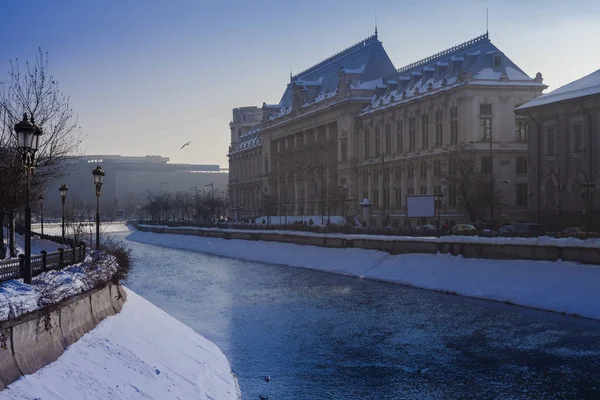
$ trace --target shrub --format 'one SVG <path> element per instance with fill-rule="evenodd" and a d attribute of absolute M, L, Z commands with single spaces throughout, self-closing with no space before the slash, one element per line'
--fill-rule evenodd
<path fill-rule="evenodd" d="M 311 226 L 315 225 L 314 224 L 314 221 L 311 219 L 310 219 L 308 224 Z"/>
<path fill-rule="evenodd" d="M 262 224 L 264 225 L 266 223 L 265 219 L 262 219 Z"/>
<path fill-rule="evenodd" d="M 117 284 L 121 281 L 126 279 L 131 268 L 132 258 L 130 249 L 121 241 L 109 237 L 104 240 L 101 246 L 102 251 L 114 257 L 118 264 L 118 268 L 112 279 L 113 284 Z"/>

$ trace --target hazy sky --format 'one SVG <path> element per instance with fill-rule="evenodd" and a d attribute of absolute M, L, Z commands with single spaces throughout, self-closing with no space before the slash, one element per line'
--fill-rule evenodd
<path fill-rule="evenodd" d="M 334 1 L 239 1 L 133 0 L 59 1 L 1 0 L 0 80 L 5 80 L 10 58 L 34 60 L 38 46 L 49 52 L 51 71 L 59 81 L 61 90 L 71 97 L 71 104 L 86 135 L 83 149 L 87 154 L 161 155 L 170 157 L 172 161 L 227 165 L 231 109 L 238 106 L 278 103 L 288 81 L 290 66 L 296 73 L 372 34 L 377 13 L 379 38 L 397 68 L 484 33 L 486 28 L 486 6 L 489 10 L 489 28 L 491 41 L 532 77 L 539 71 L 551 90 L 600 68 L 600 0 L 553 0 L 453 1 L 354 0 Z M 180 151 L 179 146 L 191 140 L 191 145 Z"/>

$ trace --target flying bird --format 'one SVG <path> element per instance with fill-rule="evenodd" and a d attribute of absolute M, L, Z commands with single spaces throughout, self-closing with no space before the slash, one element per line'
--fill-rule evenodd
<path fill-rule="evenodd" d="M 180 150 L 187 146 L 192 142 L 190 141 L 188 141 L 188 142 L 182 145 L 180 149 Z"/>
<path fill-rule="evenodd" d="M 161 186 L 166 184 L 167 186 L 168 184 L 168 182 L 164 181 L 162 183 L 161 181 Z"/>

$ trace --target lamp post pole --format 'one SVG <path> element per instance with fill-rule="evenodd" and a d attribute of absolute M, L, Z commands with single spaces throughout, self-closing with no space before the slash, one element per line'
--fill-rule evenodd
<path fill-rule="evenodd" d="M 101 193 L 101 189 L 105 173 L 98 164 L 97 166 L 92 172 L 96 190 L 97 205 L 96 210 L 96 242 L 95 247 L 98 251 L 100 247 L 100 219 L 99 204 L 99 200 Z"/>
<path fill-rule="evenodd" d="M 40 212 L 41 230 L 41 234 L 43 237 L 44 233 L 44 229 L 43 212 L 43 206 L 44 196 L 42 195 L 40 195 L 38 199 L 39 200 L 40 208 Z"/>
<path fill-rule="evenodd" d="M 61 199 L 62 209 L 62 237 L 64 240 L 65 236 L 65 201 L 67 196 L 68 190 L 68 186 L 64 183 L 60 186 L 59 190 Z"/>
<path fill-rule="evenodd" d="M 17 136 L 17 145 L 22 157 L 22 161 L 26 176 L 26 189 L 25 230 L 25 254 L 22 275 L 25 284 L 31 284 L 32 279 L 31 256 L 31 210 L 30 187 L 30 177 L 34 170 L 35 166 L 35 154 L 39 145 L 39 138 L 43 133 L 42 128 L 34 123 L 33 115 L 30 122 L 28 116 L 25 112 L 22 120 L 13 126 Z"/>
<path fill-rule="evenodd" d="M 440 221 L 440 210 L 442 203 L 442 199 L 444 195 L 443 193 L 438 193 L 434 194 L 436 208 L 437 220 L 437 228 L 439 234 L 441 226 Z"/>

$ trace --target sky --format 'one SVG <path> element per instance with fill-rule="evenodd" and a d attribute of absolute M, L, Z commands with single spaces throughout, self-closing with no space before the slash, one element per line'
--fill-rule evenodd
<path fill-rule="evenodd" d="M 227 165 L 227 153 L 230 140 L 229 122 L 234 107 L 278 103 L 289 80 L 290 69 L 296 73 L 373 34 L 376 20 L 380 39 L 394 65 L 398 68 L 485 33 L 487 8 L 490 40 L 530 76 L 541 72 L 549 91 L 597 70 L 600 66 L 600 0 L 462 0 L 454 3 L 443 0 L 416 1 L 394 0 L 345 1 L 307 0 L 300 2 L 267 1 L 117 0 L 89 1 L 1 0 L 0 15 L 4 16 L 0 25 L 0 80 L 6 80 L 10 59 L 34 60 L 38 48 L 48 52 L 50 71 L 58 81 L 61 92 L 69 96 L 72 107 L 86 136 L 81 150 L 85 154 L 158 155 L 169 157 L 172 162 Z M 189 141 L 190 145 L 180 150 L 181 145 Z"/>

